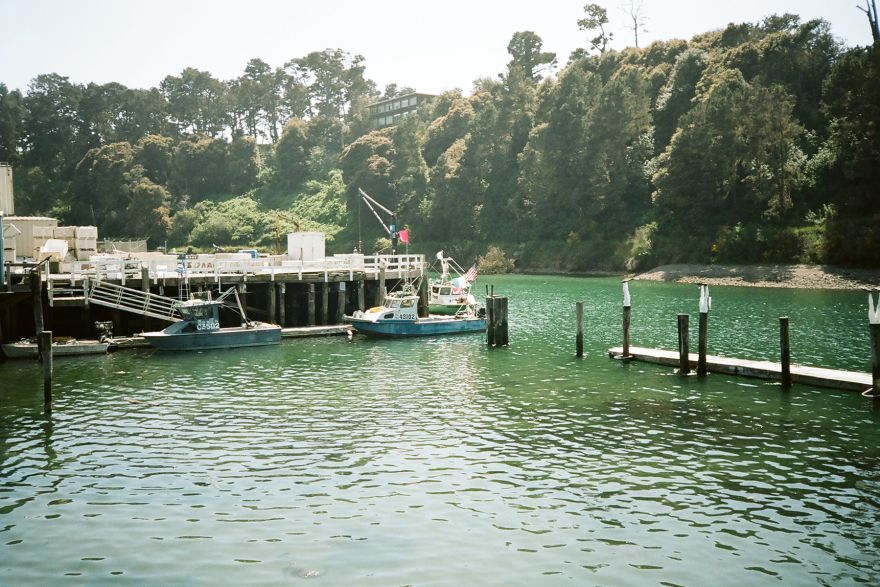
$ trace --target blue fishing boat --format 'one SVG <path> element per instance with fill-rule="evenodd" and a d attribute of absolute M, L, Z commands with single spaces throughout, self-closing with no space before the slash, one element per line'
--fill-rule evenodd
<path fill-rule="evenodd" d="M 409 337 L 481 332 L 485 331 L 487 324 L 484 311 L 473 305 L 466 305 L 453 315 L 446 316 L 432 315 L 425 317 L 418 317 L 418 305 L 419 297 L 413 285 L 407 284 L 400 290 L 386 295 L 382 306 L 373 307 L 364 312 L 356 311 L 353 315 L 344 317 L 345 322 L 351 325 L 355 331 L 371 336 L 392 337 Z"/>
<path fill-rule="evenodd" d="M 207 299 L 193 299 L 176 302 L 175 308 L 182 318 L 161 331 L 142 333 L 143 338 L 158 349 L 176 351 L 218 349 L 261 346 L 281 343 L 281 326 L 250 321 L 246 318 L 235 288 L 231 288 L 216 300 L 211 300 L 209 291 Z M 235 297 L 244 322 L 239 327 L 220 327 L 219 310 L 224 304 L 224 300 L 231 292 L 235 292 Z"/>

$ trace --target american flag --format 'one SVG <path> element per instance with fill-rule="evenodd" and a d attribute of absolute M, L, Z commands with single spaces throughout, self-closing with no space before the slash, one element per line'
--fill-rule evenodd
<path fill-rule="evenodd" d="M 464 279 L 469 283 L 474 282 L 477 277 L 477 273 L 476 264 L 473 264 L 471 268 L 463 275 Z"/>

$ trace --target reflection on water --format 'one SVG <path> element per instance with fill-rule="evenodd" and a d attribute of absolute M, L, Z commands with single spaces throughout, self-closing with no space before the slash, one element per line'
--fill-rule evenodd
<path fill-rule="evenodd" d="M 619 339 L 619 281 L 509 276 L 492 282 L 511 297 L 511 348 L 487 351 L 478 335 L 408 341 L 331 338 L 286 341 L 281 347 L 184 355 L 137 351 L 57 363 L 53 420 L 42 418 L 39 370 L 29 363 L 0 364 L 0 583 L 50 585 L 78 575 L 89 584 L 116 584 L 121 578 L 149 584 L 287 584 L 309 579 L 329 585 L 544 585 L 567 584 L 648 585 L 873 584 L 880 582 L 880 455 L 877 431 L 880 416 L 859 395 L 797 387 L 785 394 L 774 384 L 722 376 L 680 378 L 666 369 L 609 361 L 603 352 Z M 776 316 L 791 315 L 793 346 L 800 362 L 865 370 L 865 340 L 859 295 L 714 288 L 711 352 L 773 359 Z M 697 288 L 634 283 L 634 344 L 675 345 L 674 314 L 696 309 Z M 574 301 L 585 300 L 587 358 L 574 359 Z"/>

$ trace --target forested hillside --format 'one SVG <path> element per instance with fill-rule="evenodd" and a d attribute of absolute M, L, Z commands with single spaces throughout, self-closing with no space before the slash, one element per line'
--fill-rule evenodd
<path fill-rule="evenodd" d="M 149 89 L 131 89 L 115 83 L 79 85 L 56 73 L 37 76 L 23 93 L 0 84 L 0 159 L 15 166 L 16 213 L 49 214 L 73 224 L 97 224 L 103 236 L 149 236 L 151 246 L 259 246 L 273 251 L 277 234 L 294 229 L 327 231 L 332 251 L 349 252 L 361 238 L 368 253 L 375 250 L 381 227 L 358 206 L 358 186 L 397 212 L 401 223 L 410 225 L 413 249 L 430 254 L 435 246 L 469 256 L 498 245 L 524 269 L 578 270 L 640 268 L 667 262 L 799 262 L 880 267 L 880 46 L 846 49 L 831 35 L 828 22 L 785 15 L 643 47 L 610 52 L 595 21 L 580 21 L 586 37 L 599 34 L 566 60 L 543 50 L 543 40 L 529 31 L 514 33 L 508 48 L 510 59 L 505 72 L 475 81 L 471 93 L 448 92 L 388 129 L 370 132 L 366 114 L 369 103 L 414 91 L 392 85 L 380 92 L 365 75 L 366 59 L 338 50 L 318 51 L 276 67 L 252 58 L 240 78 L 224 81 L 191 67 Z"/>

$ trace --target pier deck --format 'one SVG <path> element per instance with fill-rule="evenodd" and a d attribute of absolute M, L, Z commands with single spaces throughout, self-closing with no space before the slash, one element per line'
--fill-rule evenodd
<path fill-rule="evenodd" d="M 865 373 L 798 365 L 792 364 L 790 368 L 792 380 L 795 383 L 862 392 L 872 387 L 872 373 Z M 781 380 L 781 364 L 768 361 L 757 361 L 710 355 L 707 355 L 707 367 L 710 372 L 714 372 L 768 380 Z M 677 350 L 669 350 L 638 347 L 630 347 L 630 355 L 633 360 L 678 367 L 679 363 L 679 354 Z M 623 354 L 622 346 L 608 349 L 609 357 L 618 358 Z M 689 353 L 689 362 L 692 368 L 696 368 L 698 357 L 697 353 Z"/>

